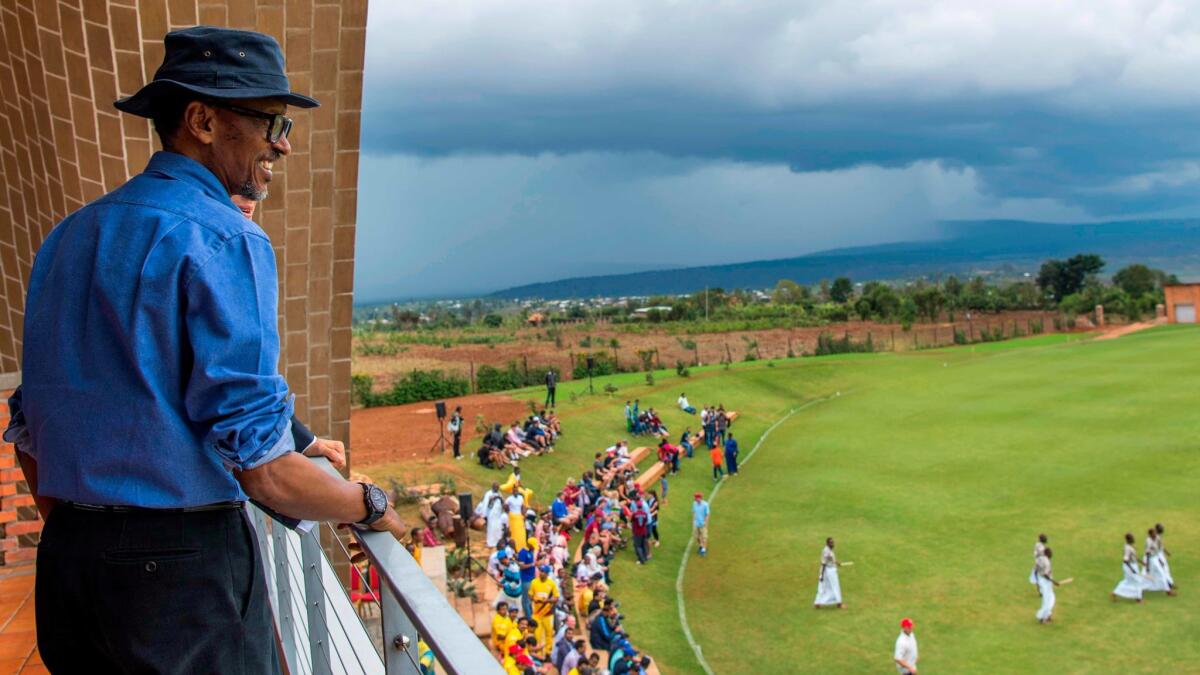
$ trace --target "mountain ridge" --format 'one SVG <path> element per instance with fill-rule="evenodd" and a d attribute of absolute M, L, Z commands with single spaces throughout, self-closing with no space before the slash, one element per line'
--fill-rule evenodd
<path fill-rule="evenodd" d="M 974 273 L 1005 264 L 1035 268 L 1043 259 L 1096 252 L 1108 261 L 1107 274 L 1130 262 L 1144 262 L 1177 273 L 1200 269 L 1200 219 L 1154 219 L 1072 224 L 1055 224 L 1016 220 L 949 221 L 938 223 L 940 238 L 831 249 L 790 257 L 608 275 L 566 278 L 511 287 L 491 293 L 488 297 L 512 299 L 540 298 L 555 299 L 689 293 L 703 287 L 744 288 L 768 288 L 784 277 L 806 285 L 844 275 L 856 280 L 887 279 Z"/>

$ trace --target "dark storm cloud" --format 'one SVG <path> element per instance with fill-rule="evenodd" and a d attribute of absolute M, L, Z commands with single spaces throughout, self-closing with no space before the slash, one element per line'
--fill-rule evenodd
<path fill-rule="evenodd" d="M 1192 84 L 1200 67 L 1200 5 L 1151 0 L 863 2 L 848 0 L 690 0 L 473 0 L 467 3 L 409 0 L 371 4 L 364 87 L 358 288 L 380 295 L 483 290 L 557 275 L 652 266 L 683 252 L 699 263 L 794 255 L 818 248 L 928 237 L 935 220 L 997 217 L 1054 221 L 1196 214 L 1200 205 L 1200 88 Z M 538 241 L 556 246 L 554 257 L 517 264 L 490 264 L 498 256 L 528 254 Z M 649 243 L 657 250 L 631 253 L 620 237 Z M 736 246 L 722 233 L 738 231 Z"/>

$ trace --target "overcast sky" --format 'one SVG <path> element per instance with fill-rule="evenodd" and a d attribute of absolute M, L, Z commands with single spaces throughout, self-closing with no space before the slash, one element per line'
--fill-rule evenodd
<path fill-rule="evenodd" d="M 563 277 L 792 256 L 833 247 L 931 237 L 937 220 L 1003 218 L 1073 222 L 1148 215 L 1200 214 L 1200 3 L 1127 0 L 1026 1 L 784 0 L 405 0 L 371 3 L 368 25 L 359 198 L 356 301 L 478 292 Z"/>

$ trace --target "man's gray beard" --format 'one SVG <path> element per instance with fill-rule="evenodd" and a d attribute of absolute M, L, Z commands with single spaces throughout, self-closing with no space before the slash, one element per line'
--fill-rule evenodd
<path fill-rule="evenodd" d="M 265 200 L 268 195 L 268 190 L 264 189 L 260 191 L 255 188 L 252 182 L 248 181 L 242 185 L 239 195 L 243 197 L 256 202 Z"/>

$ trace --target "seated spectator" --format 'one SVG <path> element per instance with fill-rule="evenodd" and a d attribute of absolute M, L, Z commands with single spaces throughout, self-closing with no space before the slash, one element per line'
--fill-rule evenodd
<path fill-rule="evenodd" d="M 691 442 L 691 435 L 690 428 L 688 426 L 682 434 L 679 441 L 679 444 L 689 459 L 693 457 L 694 448 Z"/>
<path fill-rule="evenodd" d="M 609 651 L 613 647 L 612 640 L 618 628 L 616 608 L 611 599 L 608 599 L 604 609 L 591 623 L 589 629 L 589 641 L 593 650 Z"/>
<path fill-rule="evenodd" d="M 596 553 L 590 550 L 585 555 L 583 560 L 577 565 L 576 574 L 576 578 L 581 581 L 589 581 L 598 577 L 602 579 L 606 577 L 607 572 L 607 568 L 598 562 L 598 558 Z"/>
<path fill-rule="evenodd" d="M 679 409 L 688 414 L 696 414 L 696 409 L 689 403 L 685 393 L 681 393 L 677 402 Z"/>
<path fill-rule="evenodd" d="M 537 448 L 527 442 L 521 429 L 518 421 L 514 421 L 505 435 L 505 440 L 508 448 L 517 453 L 518 456 L 522 458 L 530 456 L 538 452 Z"/>
<path fill-rule="evenodd" d="M 573 504 L 569 503 L 566 497 L 566 490 L 559 492 L 551 506 L 551 511 L 554 524 L 561 529 L 570 529 L 575 528 L 578 524 L 580 516 L 580 511 L 578 507 Z"/>

